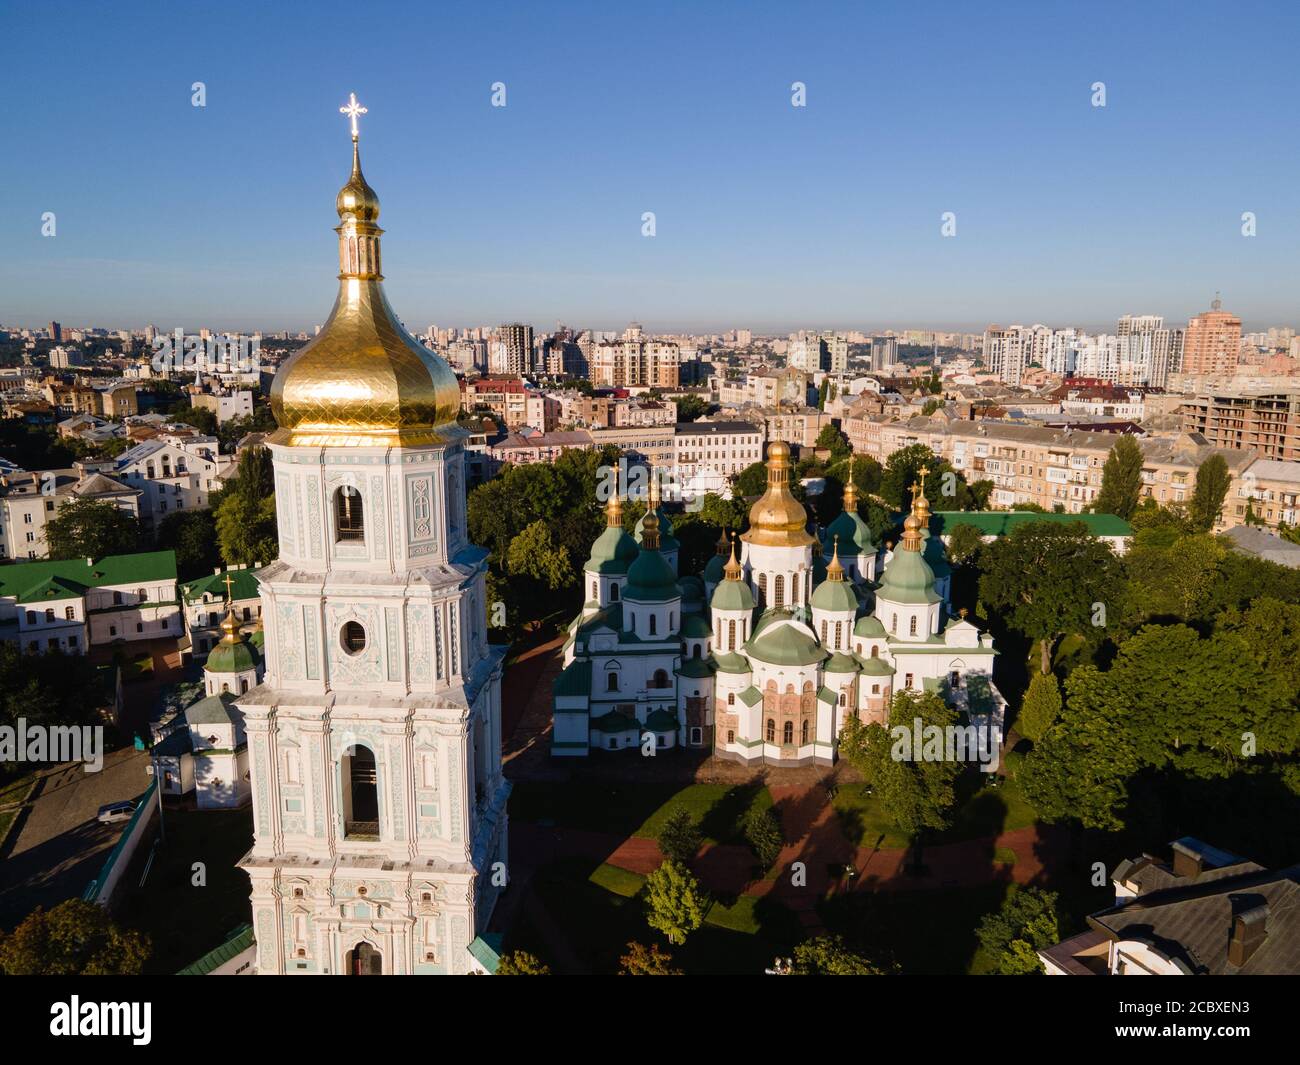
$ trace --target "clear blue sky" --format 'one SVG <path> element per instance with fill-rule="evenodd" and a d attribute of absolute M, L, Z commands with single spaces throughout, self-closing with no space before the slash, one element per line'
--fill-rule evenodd
<path fill-rule="evenodd" d="M 991 321 L 1108 326 L 1125 311 L 1183 319 L 1206 306 L 1217 288 L 1249 327 L 1300 323 L 1296 302 L 1300 240 L 1300 69 L 1295 60 L 1300 5 L 1236 3 L 558 4 L 243 4 L 198 4 L 8 4 L 0 11 L 5 193 L 0 208 L 0 322 L 244 329 L 306 328 L 325 319 L 335 292 L 334 195 L 348 173 L 348 122 L 336 111 L 351 90 L 370 111 L 361 122 L 364 171 L 382 199 L 389 298 L 410 328 L 524 320 L 612 329 L 636 318 L 649 329 L 979 327 Z M 791 82 L 807 83 L 807 108 L 790 106 Z M 1258 237 L 1240 236 L 1242 211 L 1257 213 Z M 41 212 L 57 213 L 57 237 L 40 236 Z M 943 211 L 957 213 L 957 237 L 939 236 Z M 207 107 L 191 107 L 191 82 L 207 83 Z M 492 82 L 506 82 L 508 106 L 490 107 Z M 1107 108 L 1090 106 L 1092 82 L 1106 82 Z M 657 236 L 641 237 L 642 212 L 656 212 Z"/>

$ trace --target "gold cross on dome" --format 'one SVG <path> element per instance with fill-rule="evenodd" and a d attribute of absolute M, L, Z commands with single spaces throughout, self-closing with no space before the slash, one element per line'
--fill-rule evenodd
<path fill-rule="evenodd" d="M 358 116 L 368 113 L 368 109 L 358 104 L 354 93 L 349 93 L 349 103 L 339 108 L 340 113 L 348 115 L 351 121 L 351 135 L 354 142 L 358 140 L 359 133 L 357 121 Z"/>
<path fill-rule="evenodd" d="M 232 590 L 233 579 L 228 571 L 224 581 L 226 588 L 228 602 L 233 603 L 233 595 Z"/>

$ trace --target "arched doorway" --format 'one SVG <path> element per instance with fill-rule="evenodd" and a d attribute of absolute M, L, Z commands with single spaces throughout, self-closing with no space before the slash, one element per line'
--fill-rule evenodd
<path fill-rule="evenodd" d="M 374 753 L 369 748 L 362 745 L 355 745 L 347 749 L 343 759 L 342 789 L 343 793 L 345 838 L 379 839 L 377 771 Z"/>
<path fill-rule="evenodd" d="M 382 975 L 382 956 L 376 948 L 366 941 L 361 941 L 352 950 L 348 951 L 346 958 L 346 973 L 350 975 Z"/>

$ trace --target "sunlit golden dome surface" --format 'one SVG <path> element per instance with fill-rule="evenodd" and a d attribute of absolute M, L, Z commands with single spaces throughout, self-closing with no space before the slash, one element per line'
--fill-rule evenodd
<path fill-rule="evenodd" d="M 815 539 L 807 531 L 807 513 L 789 489 L 792 467 L 790 447 L 779 440 L 769 446 L 767 457 L 768 483 L 764 495 L 754 503 L 749 512 L 749 529 L 742 535 L 741 539 L 753 545 L 800 547 L 813 543 Z"/>
<path fill-rule="evenodd" d="M 456 419 L 460 406 L 459 384 L 449 366 L 411 337 L 399 322 L 383 292 L 380 256 L 379 200 L 362 175 L 355 133 L 352 174 L 337 196 L 340 271 L 339 292 L 333 310 L 318 335 L 282 365 L 271 389 L 271 406 L 279 428 L 271 437 L 272 442 L 300 446 L 424 446 L 445 443 L 457 437 Z"/>

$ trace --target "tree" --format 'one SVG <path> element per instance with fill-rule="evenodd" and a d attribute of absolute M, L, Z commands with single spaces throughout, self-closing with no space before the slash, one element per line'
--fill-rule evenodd
<path fill-rule="evenodd" d="M 840 935 L 821 935 L 799 944 L 794 949 L 790 975 L 831 976 L 885 975 L 886 971 L 865 957 L 850 950 Z"/>
<path fill-rule="evenodd" d="M 1035 521 L 1021 525 L 1010 534 L 987 544 L 981 553 L 980 599 L 990 613 L 1000 615 L 1008 626 L 1041 643 L 1041 672 L 1050 671 L 1052 646 L 1057 638 L 1071 632 L 1095 638 L 1104 628 L 1096 609 L 1099 603 L 1107 615 L 1119 612 L 1122 589 L 1120 565 L 1110 546 L 1093 536 L 1081 521 L 1065 525 Z"/>
<path fill-rule="evenodd" d="M 972 564 L 983 546 L 982 533 L 978 528 L 968 523 L 959 523 L 952 527 L 946 549 L 949 559 L 959 565 Z"/>
<path fill-rule="evenodd" d="M 172 512 L 165 516 L 158 526 L 157 541 L 159 549 L 170 549 L 175 552 L 180 580 L 188 580 L 212 571 L 219 562 L 215 517 L 209 509 Z"/>
<path fill-rule="evenodd" d="M 627 944 L 627 953 L 621 957 L 619 975 L 648 976 L 666 975 L 671 976 L 683 975 L 683 971 L 672 966 L 672 955 L 662 949 L 655 943 L 648 947 L 638 941 L 632 941 Z"/>
<path fill-rule="evenodd" d="M 1057 894 L 1037 887 L 1023 887 L 1013 884 L 1004 899 L 998 912 L 985 915 L 977 930 L 977 936 L 983 948 L 992 960 L 997 973 L 1003 975 L 1041 974 L 1044 970 L 1036 951 L 1056 944 L 1061 938 L 1061 921 L 1057 908 Z"/>
<path fill-rule="evenodd" d="M 268 496 L 259 502 L 251 502 L 240 491 L 227 496 L 215 510 L 215 522 L 220 553 L 227 566 L 262 566 L 273 560 L 278 555 L 278 541 L 274 496 Z"/>
<path fill-rule="evenodd" d="M 45 526 L 45 537 L 50 559 L 101 558 L 108 555 L 125 554 L 138 551 L 140 542 L 140 525 L 134 516 L 109 502 L 86 499 L 74 499 L 64 504 Z"/>
<path fill-rule="evenodd" d="M 841 736 L 841 752 L 871 786 L 889 821 L 917 844 L 918 865 L 922 833 L 946 827 L 956 800 L 954 785 L 964 764 L 948 757 L 928 758 L 923 751 L 911 750 L 910 740 L 919 732 L 923 736 L 937 727 L 941 735 L 957 723 L 957 713 L 936 693 L 905 690 L 896 692 L 890 712 L 888 730 L 877 723 L 864 724 L 849 716 Z M 905 736 L 908 742 L 906 747 L 899 747 Z"/>
<path fill-rule="evenodd" d="M 847 438 L 841 430 L 832 424 L 827 424 L 820 430 L 815 442 L 816 449 L 830 450 L 830 464 L 834 465 L 848 458 L 851 453 L 851 448 Z"/>
<path fill-rule="evenodd" d="M 743 819 L 742 833 L 747 843 L 757 858 L 762 869 L 766 871 L 776 862 L 784 845 L 784 834 L 778 817 L 771 807 L 764 808 L 751 808 Z"/>
<path fill-rule="evenodd" d="M 511 540 L 507 554 L 507 571 L 513 576 L 530 577 L 552 592 L 571 586 L 577 577 L 568 552 L 554 543 L 549 525 L 542 521 L 536 521 L 527 526 Z"/>
<path fill-rule="evenodd" d="M 675 401 L 678 422 L 692 422 L 705 415 L 709 412 L 710 407 L 708 402 L 700 396 L 690 395 L 679 398 Z"/>
<path fill-rule="evenodd" d="M 1032 676 L 1016 722 L 1016 730 L 1022 736 L 1037 743 L 1058 719 L 1063 705 L 1058 682 L 1055 674 L 1039 672 Z"/>
<path fill-rule="evenodd" d="M 1219 582 L 1229 552 L 1216 538 L 1208 534 L 1179 535 L 1175 526 L 1157 526 L 1140 533 L 1123 561 L 1129 578 L 1124 614 L 1134 620 L 1172 616 L 1187 620 L 1207 616 L 1213 612 L 1213 593 Z"/>
<path fill-rule="evenodd" d="M 117 926 L 103 907 L 80 899 L 70 899 L 46 911 L 40 905 L 9 934 L 0 934 L 0 972 L 14 976 L 41 975 L 68 976 L 139 975 L 151 951 L 150 938 L 142 932 Z"/>
<path fill-rule="evenodd" d="M 1127 521 L 1132 517 L 1138 506 L 1141 495 L 1143 457 L 1141 449 L 1133 436 L 1123 433 L 1112 448 L 1103 469 L 1102 486 L 1092 508 L 1097 512 L 1113 514 Z"/>
<path fill-rule="evenodd" d="M 213 411 L 206 408 L 196 408 L 191 406 L 188 401 L 183 400 L 173 405 L 168 414 L 169 418 L 176 422 L 194 427 L 206 434 L 215 435 L 218 428 L 217 418 Z"/>
<path fill-rule="evenodd" d="M 1189 519 L 1193 531 L 1207 533 L 1218 523 L 1231 481 L 1231 475 L 1224 457 L 1216 452 L 1197 468 L 1194 491 L 1189 508 Z"/>
<path fill-rule="evenodd" d="M 697 824 L 685 809 L 679 809 L 669 816 L 661 829 L 658 842 L 660 849 L 667 859 L 687 867 L 694 858 L 702 845 L 702 834 Z"/>
<path fill-rule="evenodd" d="M 733 476 L 732 482 L 733 498 L 742 499 L 763 494 L 767 484 L 767 471 L 765 462 L 759 460 Z"/>
<path fill-rule="evenodd" d="M 665 861 L 647 877 L 645 890 L 648 908 L 647 923 L 660 932 L 674 945 L 682 945 L 689 935 L 701 926 L 708 906 L 707 898 L 695 877 L 682 865 L 673 861 Z"/>
<path fill-rule="evenodd" d="M 971 508 L 974 502 L 969 487 L 962 475 L 925 445 L 915 444 L 892 453 L 886 462 L 880 486 L 879 493 L 886 502 L 900 512 L 909 512 L 911 508 L 911 491 L 913 484 L 920 480 L 920 467 L 926 467 L 925 494 L 933 511 L 947 511 Z"/>
<path fill-rule="evenodd" d="M 829 392 L 830 379 L 824 377 L 818 389 L 818 394 L 817 409 L 824 412 Z"/>
<path fill-rule="evenodd" d="M 526 951 L 516 950 L 500 955 L 495 975 L 501 976 L 508 975 L 551 975 L 551 969 L 534 955 Z"/>

